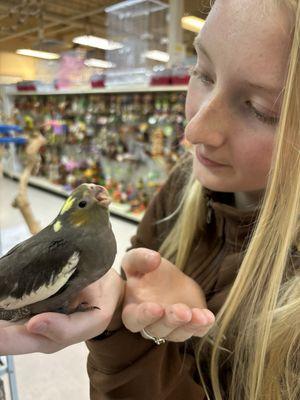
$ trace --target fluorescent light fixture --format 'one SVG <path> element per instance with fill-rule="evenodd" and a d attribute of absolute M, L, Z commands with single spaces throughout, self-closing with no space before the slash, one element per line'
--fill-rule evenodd
<path fill-rule="evenodd" d="M 162 62 L 168 62 L 170 58 L 169 54 L 165 52 L 157 50 L 151 50 L 144 53 L 145 58 L 151 59 Z"/>
<path fill-rule="evenodd" d="M 84 61 L 84 64 L 89 67 L 104 68 L 113 68 L 117 65 L 111 62 L 99 59 L 98 59 L 91 58 Z"/>
<path fill-rule="evenodd" d="M 18 49 L 16 52 L 17 54 L 27 56 L 45 59 L 50 60 L 60 59 L 60 55 L 56 53 L 54 53 L 42 51 L 27 49 Z"/>
<path fill-rule="evenodd" d="M 205 20 L 202 19 L 194 16 L 185 16 L 187 17 L 182 17 L 181 21 L 181 25 L 183 29 L 189 30 L 196 33 L 200 32 L 205 23 Z"/>
<path fill-rule="evenodd" d="M 112 41 L 102 38 L 90 35 L 85 35 L 83 36 L 79 36 L 74 38 L 73 41 L 74 43 L 91 47 L 99 48 L 105 50 L 114 50 L 122 48 L 124 46 L 120 43 Z"/>
<path fill-rule="evenodd" d="M 161 1 L 157 0 L 126 0 L 121 2 L 114 4 L 105 8 L 105 12 L 110 13 L 118 13 L 127 11 L 131 12 L 135 16 L 145 14 L 145 12 L 151 13 L 152 12 L 156 12 L 164 9 L 169 8 L 169 5 Z M 141 6 L 140 9 L 137 9 L 136 6 Z"/>

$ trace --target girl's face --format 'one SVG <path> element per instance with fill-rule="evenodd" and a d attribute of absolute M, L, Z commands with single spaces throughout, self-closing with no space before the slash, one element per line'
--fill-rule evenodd
<path fill-rule="evenodd" d="M 212 190 L 227 192 L 255 192 L 265 188 L 270 167 L 274 138 L 279 117 L 290 43 L 289 35 L 290 23 L 288 11 L 271 5 L 265 9 L 262 0 L 217 0 L 208 17 L 205 26 L 195 40 L 195 46 L 197 53 L 197 64 L 193 70 L 189 86 L 186 104 L 186 115 L 188 122 L 185 133 L 187 139 L 194 147 L 194 171 L 197 178 L 204 186 Z M 207 163 L 202 156 L 220 164 L 216 165 Z"/>

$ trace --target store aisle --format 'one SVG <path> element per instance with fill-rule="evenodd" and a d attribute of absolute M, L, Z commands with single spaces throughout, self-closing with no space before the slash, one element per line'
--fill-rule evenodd
<path fill-rule="evenodd" d="M 21 355 L 14 358 L 17 376 L 17 380 L 20 400 L 64 400 L 68 398 L 75 400 L 89 400 L 89 385 L 86 370 L 86 360 L 87 352 L 85 344 L 81 343 L 62 350 L 57 353 L 48 355 L 42 354 Z M 14 245 L 30 236 L 29 232 L 19 211 L 11 207 L 11 203 L 17 192 L 17 182 L 4 178 L 0 178 L 0 236 L 3 254 Z M 36 217 L 43 227 L 49 224 L 57 214 L 62 204 L 64 199 L 37 189 L 29 188 L 29 198 Z M 112 217 L 112 225 L 118 244 L 118 253 L 116 258 L 115 265 L 119 265 L 121 258 L 129 244 L 129 239 L 134 233 L 137 225 Z M 7 394 L 10 393 L 6 382 Z"/>

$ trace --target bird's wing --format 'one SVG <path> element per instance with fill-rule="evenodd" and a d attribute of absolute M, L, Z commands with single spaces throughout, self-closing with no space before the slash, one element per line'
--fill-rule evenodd
<path fill-rule="evenodd" d="M 0 259 L 0 308 L 10 309 L 14 309 L 38 302 L 47 298 L 58 292 L 75 272 L 80 258 L 80 251 L 73 246 L 72 244 L 62 237 L 56 237 L 53 241 L 49 240 L 49 235 L 44 234 L 39 238 L 33 237 L 16 246 Z"/>

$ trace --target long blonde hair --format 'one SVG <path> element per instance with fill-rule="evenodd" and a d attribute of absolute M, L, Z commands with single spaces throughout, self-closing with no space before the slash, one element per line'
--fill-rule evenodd
<path fill-rule="evenodd" d="M 298 0 L 284 0 L 284 3 L 292 9 L 295 15 L 295 24 L 281 116 L 278 127 L 269 177 L 260 212 L 249 244 L 237 277 L 223 306 L 217 315 L 215 326 L 209 336 L 213 338 L 210 362 L 210 378 L 214 399 L 222 400 L 222 391 L 219 376 L 219 367 L 223 354 L 223 347 L 227 340 L 234 339 L 234 351 L 232 355 L 232 377 L 228 395 L 230 400 L 299 400 L 300 396 L 300 275 L 295 271 L 288 271 L 287 265 L 291 265 L 291 251 L 300 251 L 300 220 L 300 48 L 300 4 Z M 191 177 L 186 189 L 180 208 L 180 214 L 172 230 L 162 245 L 160 251 L 165 257 L 173 259 L 179 268 L 184 269 L 196 232 L 204 228 L 206 207 L 200 183 Z M 197 359 L 201 358 L 200 354 L 204 347 L 209 342 L 209 338 L 204 338 L 200 344 Z"/>

